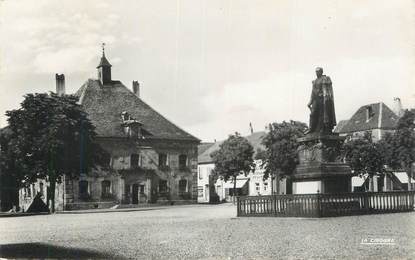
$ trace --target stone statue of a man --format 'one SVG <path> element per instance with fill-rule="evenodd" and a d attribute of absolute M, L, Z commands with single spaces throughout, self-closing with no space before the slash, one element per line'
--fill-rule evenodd
<path fill-rule="evenodd" d="M 312 91 L 310 101 L 307 106 L 310 108 L 311 114 L 310 112 L 309 134 L 314 133 L 327 134 L 331 134 L 333 129 L 336 124 L 336 121 L 334 105 L 333 92 L 331 79 L 327 76 L 323 74 L 323 69 L 317 66 L 316 71 L 317 78 L 312 81 Z"/>

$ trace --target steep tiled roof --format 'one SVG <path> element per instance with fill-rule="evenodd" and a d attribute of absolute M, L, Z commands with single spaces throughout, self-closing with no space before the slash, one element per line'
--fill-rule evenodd
<path fill-rule="evenodd" d="M 341 133 L 348 133 L 353 132 L 364 131 L 374 129 L 378 129 L 391 130 L 395 129 L 399 118 L 391 109 L 383 103 L 381 102 L 367 105 L 360 107 L 357 111 L 338 132 Z M 369 119 L 367 119 L 367 114 L 368 108 L 371 115 Z"/>
<path fill-rule="evenodd" d="M 102 86 L 98 80 L 88 79 L 76 93 L 80 100 L 79 101 L 82 105 L 88 114 L 90 119 L 95 126 L 98 135 L 104 137 L 125 137 L 122 127 L 122 120 L 121 113 L 125 111 L 134 119 L 139 121 L 142 125 L 143 130 L 151 135 L 148 138 L 184 140 L 199 142 L 197 138 L 184 131 L 161 115 L 139 98 L 119 81 L 112 81 L 112 84 Z"/>
<path fill-rule="evenodd" d="M 257 132 L 245 137 L 253 147 L 256 153 L 258 148 L 265 150 L 265 146 L 262 145 L 262 138 L 267 134 L 264 132 Z M 211 153 L 219 149 L 219 146 L 224 142 L 222 141 L 218 142 L 216 142 L 206 150 L 198 156 L 198 163 L 210 163 L 212 162 L 212 158 L 210 156 Z"/>
<path fill-rule="evenodd" d="M 347 124 L 348 120 L 342 120 L 338 122 L 334 130 L 333 131 L 333 132 L 338 133 L 340 133 L 345 125 Z"/>
<path fill-rule="evenodd" d="M 204 152 L 213 145 L 215 144 L 213 143 L 202 143 L 198 145 L 198 155 L 202 154 Z"/>

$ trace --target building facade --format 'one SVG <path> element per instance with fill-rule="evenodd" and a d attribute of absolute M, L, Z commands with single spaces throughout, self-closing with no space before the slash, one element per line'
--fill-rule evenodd
<path fill-rule="evenodd" d="M 234 185 L 233 180 L 224 181 L 220 178 L 214 178 L 213 174 L 214 164 L 213 160 L 210 155 L 213 152 L 219 149 L 220 145 L 223 141 L 219 142 L 216 142 L 199 154 L 198 159 L 198 203 L 210 203 L 218 201 L 231 201 L 234 194 L 239 195 L 250 195 L 254 196 L 259 195 L 270 195 L 272 190 L 271 185 L 271 178 L 264 180 L 264 171 L 261 167 L 262 162 L 259 160 L 255 160 L 256 169 L 252 171 L 246 176 L 242 174 L 237 177 L 236 184 L 236 191 L 234 191 Z M 265 149 L 261 142 L 266 133 L 264 132 L 255 132 L 250 135 L 245 137 L 253 147 L 256 153 L 259 149 Z"/>
<path fill-rule="evenodd" d="M 361 106 L 356 112 L 355 112 L 349 120 L 340 121 L 334 131 L 334 132 L 339 133 L 340 136 L 345 136 L 349 138 L 349 139 L 363 136 L 367 132 L 371 132 L 372 140 L 376 142 L 380 140 L 384 137 L 386 133 L 392 133 L 395 131 L 399 116 L 386 105 L 382 102 Z M 400 102 L 399 98 L 395 98 L 395 102 L 401 103 Z"/>
<path fill-rule="evenodd" d="M 370 133 L 373 141 L 376 142 L 382 139 L 388 133 L 392 134 L 396 129 L 399 118 L 403 115 L 403 111 L 400 99 L 396 97 L 394 98 L 393 109 L 391 109 L 382 102 L 365 105 L 360 107 L 352 116 L 349 120 L 340 121 L 334 131 L 338 133 L 341 136 L 346 136 L 346 141 L 356 138 L 362 137 L 366 132 Z M 406 190 L 408 187 L 408 177 L 404 174 L 398 171 L 394 171 L 390 169 L 383 175 L 375 176 L 371 179 L 367 178 L 364 176 L 356 176 L 352 177 L 352 187 L 353 191 L 366 191 L 364 190 L 377 191 Z M 411 183 L 415 183 L 413 179 Z"/>
<path fill-rule="evenodd" d="M 108 155 L 106 166 L 96 168 L 87 174 L 64 176 L 62 183 L 57 188 L 56 208 L 61 209 L 98 208 L 109 207 L 122 204 L 171 203 L 189 203 L 196 202 L 197 196 L 197 147 L 200 141 L 171 122 L 157 112 L 140 98 L 140 86 L 137 81 L 133 81 L 131 90 L 119 81 L 111 79 L 111 66 L 104 53 L 98 66 L 98 79 L 88 79 L 75 94 L 79 98 L 79 102 L 95 127 L 98 142 Z M 56 74 L 57 94 L 64 94 L 65 84 L 63 75 Z M 21 191 L 20 196 L 24 202 L 24 197 L 27 192 Z"/>

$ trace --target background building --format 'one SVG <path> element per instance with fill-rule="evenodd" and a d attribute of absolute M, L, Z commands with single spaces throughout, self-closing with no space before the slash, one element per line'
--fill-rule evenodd
<path fill-rule="evenodd" d="M 212 172 L 214 168 L 214 162 L 210 155 L 213 152 L 219 149 L 220 145 L 223 141 L 213 143 L 207 148 L 204 146 L 199 146 L 203 152 L 199 152 L 198 161 L 198 203 L 205 203 L 214 202 L 217 200 L 221 201 L 226 200 L 230 201 L 233 194 L 234 185 L 233 180 L 228 180 L 226 183 L 223 179 L 214 179 Z M 256 167 L 254 171 L 251 171 L 247 176 L 241 175 L 237 177 L 236 184 L 236 194 L 243 195 L 271 195 L 271 183 L 270 178 L 263 180 L 264 169 L 261 168 L 261 160 L 255 160 Z M 262 139 L 266 134 L 266 132 L 255 132 L 250 135 L 245 137 L 253 147 L 255 152 L 254 159 L 258 149 L 266 150 L 262 143 Z"/>
<path fill-rule="evenodd" d="M 386 105 L 382 102 L 361 106 L 349 120 L 343 120 L 339 122 L 334 131 L 338 133 L 342 136 L 347 136 L 351 138 L 362 136 L 367 131 L 371 132 L 372 138 L 375 142 L 379 140 L 387 133 L 392 133 L 395 131 L 397 122 L 398 122 L 400 116 L 393 111 Z M 395 97 L 395 103 L 400 104 L 400 99 Z M 402 115 L 402 108 L 396 112 Z"/>
<path fill-rule="evenodd" d="M 380 140 L 388 133 L 393 133 L 396 129 L 399 118 L 404 114 L 400 98 L 394 97 L 393 109 L 390 108 L 382 102 L 365 105 L 360 107 L 352 116 L 349 120 L 343 120 L 339 122 L 334 131 L 340 134 L 340 136 L 346 136 L 346 141 L 355 138 L 361 137 L 367 132 L 371 133 L 372 139 L 375 143 Z M 407 190 L 408 188 L 408 177 L 406 173 L 395 169 L 389 169 L 384 176 L 374 176 L 373 181 L 374 191 Z M 352 179 L 352 187 L 353 191 L 365 191 L 364 184 L 368 187 L 372 186 L 368 184 L 369 180 L 355 175 Z M 415 180 L 412 180 L 413 185 Z"/>

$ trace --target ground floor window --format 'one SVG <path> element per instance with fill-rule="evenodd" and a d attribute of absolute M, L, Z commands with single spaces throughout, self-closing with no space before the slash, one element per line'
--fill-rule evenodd
<path fill-rule="evenodd" d="M 159 193 L 167 193 L 168 190 L 167 185 L 167 180 L 159 180 Z"/>
<path fill-rule="evenodd" d="M 203 186 L 198 186 L 198 197 L 203 197 L 204 192 L 203 191 Z"/>
<path fill-rule="evenodd" d="M 183 193 L 187 192 L 187 180 L 179 180 L 179 193 Z"/>
<path fill-rule="evenodd" d="M 79 181 L 79 197 L 82 199 L 87 199 L 89 196 L 89 186 L 88 181 L 84 180 L 80 180 L 82 181 Z"/>
<path fill-rule="evenodd" d="M 256 183 L 256 191 L 260 191 L 260 183 Z"/>
<path fill-rule="evenodd" d="M 105 198 L 107 198 L 111 196 L 111 182 L 109 180 L 105 180 L 101 182 L 102 197 Z"/>
<path fill-rule="evenodd" d="M 181 199 L 190 199 L 190 193 L 188 191 L 188 184 L 187 180 L 183 179 L 181 180 L 179 180 L 178 187 L 178 195 L 179 195 Z M 209 193 L 208 192 L 208 190 L 204 190 L 205 194 Z"/>

